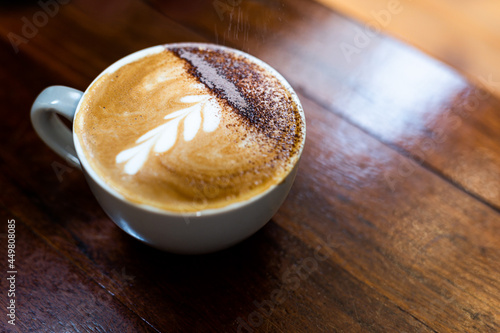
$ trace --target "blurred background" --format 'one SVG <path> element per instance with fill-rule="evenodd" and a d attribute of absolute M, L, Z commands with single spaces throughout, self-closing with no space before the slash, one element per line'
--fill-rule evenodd
<path fill-rule="evenodd" d="M 317 0 L 325 5 L 360 21 L 368 28 L 379 28 L 392 35 L 415 46 L 436 58 L 454 67 L 471 80 L 500 96 L 500 1 L 492 0 L 346 0 Z"/>

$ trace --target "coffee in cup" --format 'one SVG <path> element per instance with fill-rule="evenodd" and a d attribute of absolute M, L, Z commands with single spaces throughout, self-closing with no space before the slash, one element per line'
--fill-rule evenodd
<path fill-rule="evenodd" d="M 75 119 L 75 130 L 90 165 L 103 180 L 129 201 L 175 212 L 187 212 L 219 208 L 254 197 L 282 181 L 295 165 L 304 135 L 303 117 L 290 93 L 279 79 L 262 66 L 245 56 L 226 50 L 190 45 L 169 47 L 136 60 L 98 78 L 87 91 Z"/>
<path fill-rule="evenodd" d="M 253 234 L 268 222 L 282 204 L 292 186 L 305 140 L 305 117 L 297 95 L 281 75 L 262 61 L 241 51 L 218 45 L 199 43 L 179 43 L 152 47 L 127 55 L 103 71 L 84 92 L 64 86 L 47 87 L 36 99 L 31 110 L 31 120 L 36 131 L 46 144 L 71 164 L 81 169 L 97 201 L 117 226 L 135 238 L 162 250 L 186 254 L 197 254 L 217 251 L 237 243 Z M 72 131 L 57 117 L 63 116 L 73 123 Z"/>

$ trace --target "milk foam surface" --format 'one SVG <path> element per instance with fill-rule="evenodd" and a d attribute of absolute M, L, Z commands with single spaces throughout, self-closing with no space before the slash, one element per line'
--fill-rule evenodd
<path fill-rule="evenodd" d="M 75 129 L 87 159 L 94 170 L 104 181 L 130 201 L 176 212 L 190 212 L 223 207 L 230 204 L 248 199 L 279 183 L 295 164 L 304 138 L 304 126 L 302 117 L 290 94 L 278 79 L 262 67 L 244 57 L 224 50 L 185 47 L 171 49 L 139 59 L 99 78 L 87 91 L 75 120 Z"/>

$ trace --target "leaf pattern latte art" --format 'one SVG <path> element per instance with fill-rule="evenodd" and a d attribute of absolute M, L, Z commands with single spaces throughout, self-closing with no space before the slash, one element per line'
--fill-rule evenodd
<path fill-rule="evenodd" d="M 176 143 L 180 123 L 183 122 L 183 137 L 185 141 L 191 141 L 199 131 L 201 126 L 204 132 L 212 132 L 216 130 L 220 121 L 220 107 L 215 98 L 208 95 L 191 95 L 181 98 L 180 102 L 193 104 L 185 108 L 171 113 L 164 117 L 167 122 L 149 131 L 137 139 L 136 144 L 134 147 L 121 151 L 116 157 L 116 163 L 125 163 L 124 168 L 124 172 L 130 175 L 136 174 L 142 167 L 147 160 L 151 151 L 158 153 L 164 153 L 171 149 Z"/>

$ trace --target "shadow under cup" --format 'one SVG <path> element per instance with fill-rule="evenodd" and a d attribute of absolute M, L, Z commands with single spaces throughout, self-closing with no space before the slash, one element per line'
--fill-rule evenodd
<path fill-rule="evenodd" d="M 305 116 L 298 97 L 286 80 L 275 70 L 260 60 L 243 52 L 218 45 L 197 43 L 179 43 L 156 46 L 136 52 L 114 63 L 99 75 L 84 93 L 68 87 L 55 86 L 45 89 L 37 98 L 32 107 L 31 115 L 33 126 L 41 138 L 57 153 L 82 170 L 93 193 L 104 210 L 119 227 L 132 236 L 158 249 L 181 254 L 198 254 L 212 252 L 226 248 L 239 242 L 253 234 L 265 225 L 277 211 L 285 199 L 294 181 L 305 140 Z M 85 94 L 94 83 L 104 74 L 113 72 L 124 65 L 151 54 L 163 51 L 166 47 L 198 47 L 222 50 L 245 57 L 263 68 L 277 78 L 289 92 L 302 118 L 303 134 L 293 168 L 280 182 L 248 200 L 231 204 L 225 207 L 186 213 L 171 212 L 154 207 L 135 203 L 129 201 L 100 178 L 92 168 L 83 151 L 80 139 L 75 131 L 71 133 L 55 114 L 65 117 L 72 121 L 79 110 Z"/>

